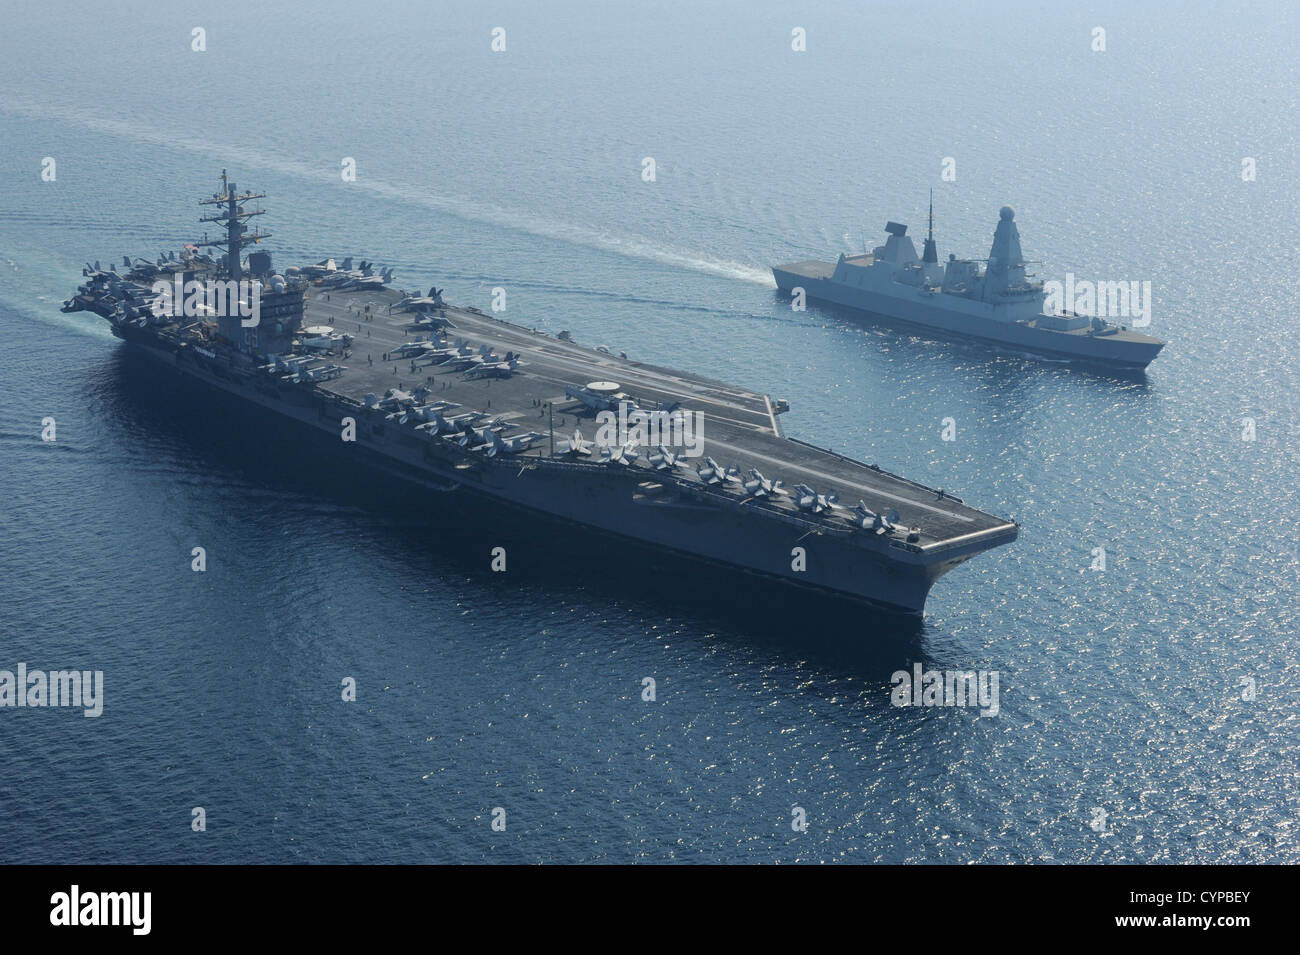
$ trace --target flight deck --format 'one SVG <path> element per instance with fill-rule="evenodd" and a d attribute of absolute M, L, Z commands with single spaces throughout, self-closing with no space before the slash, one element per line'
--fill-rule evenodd
<path fill-rule="evenodd" d="M 447 344 L 459 340 L 476 349 L 486 345 L 498 357 L 514 353 L 522 364 L 508 377 L 476 377 L 392 355 L 402 345 L 430 335 L 430 328 L 415 325 L 416 315 L 391 308 L 403 299 L 399 291 L 386 288 L 346 291 L 312 288 L 308 293 L 306 323 L 354 336 L 348 357 L 336 359 L 348 369 L 341 376 L 316 387 L 358 403 L 368 394 L 383 396 L 388 389 L 410 390 L 423 385 L 431 390 L 428 400 L 453 403 L 459 410 L 482 412 L 488 418 L 545 436 L 516 457 L 549 457 L 579 427 L 589 441 L 596 431 L 595 412 L 565 395 L 567 389 L 596 381 L 613 381 L 644 410 L 680 403 L 682 410 L 702 414 L 702 454 L 745 473 L 754 468 L 770 479 L 783 481 L 786 489 L 804 483 L 824 495 L 836 495 L 844 507 L 830 510 L 828 522 L 861 500 L 874 512 L 898 511 L 900 525 L 918 529 L 922 547 L 986 531 L 1015 529 L 1013 524 L 967 506 L 957 498 L 843 456 L 783 437 L 773 398 L 700 376 L 620 357 L 511 323 L 482 312 L 447 305 L 441 312 L 454 327 L 444 330 Z M 764 505 L 800 513 L 793 496 L 778 494 L 765 498 Z M 693 479 L 699 458 L 688 459 L 691 466 L 675 471 L 675 477 Z M 643 450 L 638 464 L 652 476 L 656 471 Z"/>

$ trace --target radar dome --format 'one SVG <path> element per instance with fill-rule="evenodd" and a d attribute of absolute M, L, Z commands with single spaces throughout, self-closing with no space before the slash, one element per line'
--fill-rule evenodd
<path fill-rule="evenodd" d="M 1005 221 L 1009 221 L 1014 219 L 1014 210 L 1008 205 L 1003 205 L 1000 210 L 1000 218 Z"/>

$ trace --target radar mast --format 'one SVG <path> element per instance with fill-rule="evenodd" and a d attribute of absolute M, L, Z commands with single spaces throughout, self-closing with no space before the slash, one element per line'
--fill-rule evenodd
<path fill-rule="evenodd" d="M 221 175 L 222 191 L 211 198 L 200 201 L 199 205 L 216 205 L 223 208 L 215 216 L 201 217 L 200 221 L 217 223 L 226 226 L 226 239 L 205 241 L 198 245 L 222 248 L 226 251 L 226 274 L 231 280 L 239 281 L 242 277 L 241 252 L 246 245 L 268 238 L 271 234 L 256 231 L 248 233 L 244 221 L 254 216 L 265 214 L 264 210 L 245 211 L 240 204 L 248 200 L 262 198 L 266 194 L 249 192 L 237 194 L 237 185 L 228 179 L 224 168 Z"/>
<path fill-rule="evenodd" d="M 933 234 L 933 190 L 932 187 L 930 191 L 929 212 L 929 220 L 928 235 L 924 245 L 924 250 L 922 259 L 923 263 L 937 264 L 937 249 Z"/>

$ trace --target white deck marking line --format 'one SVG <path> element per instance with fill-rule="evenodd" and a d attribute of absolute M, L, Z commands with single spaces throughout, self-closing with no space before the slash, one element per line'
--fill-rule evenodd
<path fill-rule="evenodd" d="M 763 397 L 772 429 L 773 434 L 779 438 L 783 436 L 775 415 L 771 401 L 769 396 L 764 393 Z"/>

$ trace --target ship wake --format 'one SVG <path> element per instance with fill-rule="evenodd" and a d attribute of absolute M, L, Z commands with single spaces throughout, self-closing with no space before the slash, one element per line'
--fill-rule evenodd
<path fill-rule="evenodd" d="M 349 186 L 383 199 L 420 205 L 467 221 L 493 225 L 635 259 L 774 288 L 771 272 L 764 268 L 709 256 L 649 238 L 561 221 L 512 208 L 454 196 L 437 195 L 412 186 L 360 178 Z M 52 117 L 79 127 L 150 145 L 179 148 L 220 164 L 262 169 L 288 177 L 337 184 L 337 174 L 315 165 L 235 143 L 217 145 L 174 130 L 166 130 L 64 106 L 12 99 L 2 107 L 3 111 L 48 121 Z"/>

